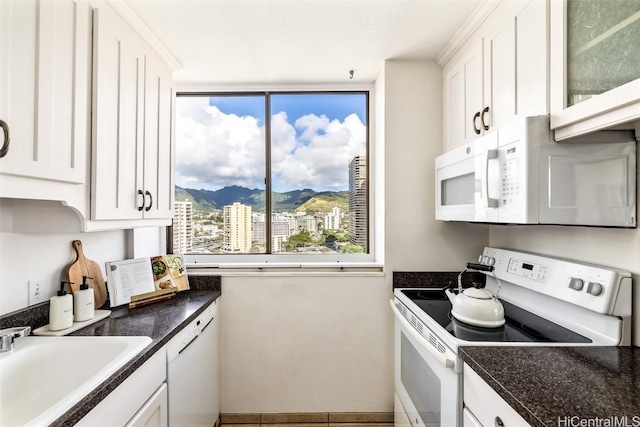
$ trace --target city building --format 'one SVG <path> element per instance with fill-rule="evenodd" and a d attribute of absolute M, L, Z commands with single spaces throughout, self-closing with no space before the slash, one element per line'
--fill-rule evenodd
<path fill-rule="evenodd" d="M 364 250 L 364 252 L 368 252 L 368 226 L 367 189 L 367 161 L 366 156 L 356 156 L 349 164 L 349 242 L 354 245 L 360 245 Z"/>
<path fill-rule="evenodd" d="M 272 253 L 282 252 L 284 249 L 284 243 L 287 242 L 290 235 L 290 231 L 289 222 L 281 220 L 282 221 L 273 221 L 272 224 L 271 249 Z M 262 220 L 254 216 L 252 223 L 252 229 L 251 231 L 252 241 L 263 244 L 266 240 L 266 228 L 267 224 L 264 220 L 264 215 L 262 215 Z"/>
<path fill-rule="evenodd" d="M 235 201 L 232 205 L 224 206 L 223 216 L 224 218 L 224 235 L 222 251 L 228 253 L 250 253 L 251 249 L 251 221 L 252 223 L 251 207 Z"/>
<path fill-rule="evenodd" d="M 341 208 L 337 206 L 333 208 L 331 213 L 325 215 L 324 220 L 324 228 L 327 230 L 336 230 L 340 229 L 342 219 L 344 214 Z"/>
<path fill-rule="evenodd" d="M 174 206 L 173 231 L 173 252 L 182 254 L 191 253 L 193 248 L 193 211 L 192 202 L 183 201 L 183 202 L 175 201 Z"/>

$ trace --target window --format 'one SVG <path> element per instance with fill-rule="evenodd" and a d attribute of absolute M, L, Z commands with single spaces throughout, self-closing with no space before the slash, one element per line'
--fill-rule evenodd
<path fill-rule="evenodd" d="M 352 92 L 200 93 L 179 93 L 176 100 L 176 159 L 175 163 L 176 205 L 173 229 L 173 251 L 197 256 L 198 262 L 239 262 L 270 257 L 283 261 L 304 256 L 304 260 L 364 260 L 371 253 L 369 209 L 369 96 L 367 91 Z M 246 255 L 242 259 L 231 255 Z"/>

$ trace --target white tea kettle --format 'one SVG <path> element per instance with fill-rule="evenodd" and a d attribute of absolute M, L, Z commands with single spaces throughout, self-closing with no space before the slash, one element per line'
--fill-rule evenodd
<path fill-rule="evenodd" d="M 490 328 L 499 327 L 505 323 L 504 314 L 504 308 L 497 296 L 501 285 L 499 280 L 493 272 L 494 267 L 482 264 L 472 263 L 468 263 L 465 269 L 458 276 L 458 293 L 454 294 L 450 289 L 446 289 L 446 294 L 452 304 L 452 309 L 451 313 L 454 318 L 460 321 L 471 325 Z M 495 296 L 489 291 L 478 287 L 463 289 L 461 280 L 463 273 L 470 269 L 489 272 L 496 280 L 498 284 L 498 290 Z"/>

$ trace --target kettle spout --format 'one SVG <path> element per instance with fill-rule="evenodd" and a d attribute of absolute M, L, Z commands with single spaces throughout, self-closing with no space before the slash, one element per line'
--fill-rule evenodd
<path fill-rule="evenodd" d="M 454 294 L 450 288 L 449 288 L 445 290 L 445 294 L 453 305 L 454 301 L 456 294 Z"/>

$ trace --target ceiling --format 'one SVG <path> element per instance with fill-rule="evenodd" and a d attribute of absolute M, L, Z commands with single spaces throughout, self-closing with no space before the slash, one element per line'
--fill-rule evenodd
<path fill-rule="evenodd" d="M 125 0 L 130 7 L 183 66 L 173 75 L 177 82 L 226 84 L 289 84 L 374 82 L 386 59 L 434 59 L 452 36 L 478 5 L 481 0 Z M 350 70 L 355 72 L 352 80 L 349 74 Z"/>

